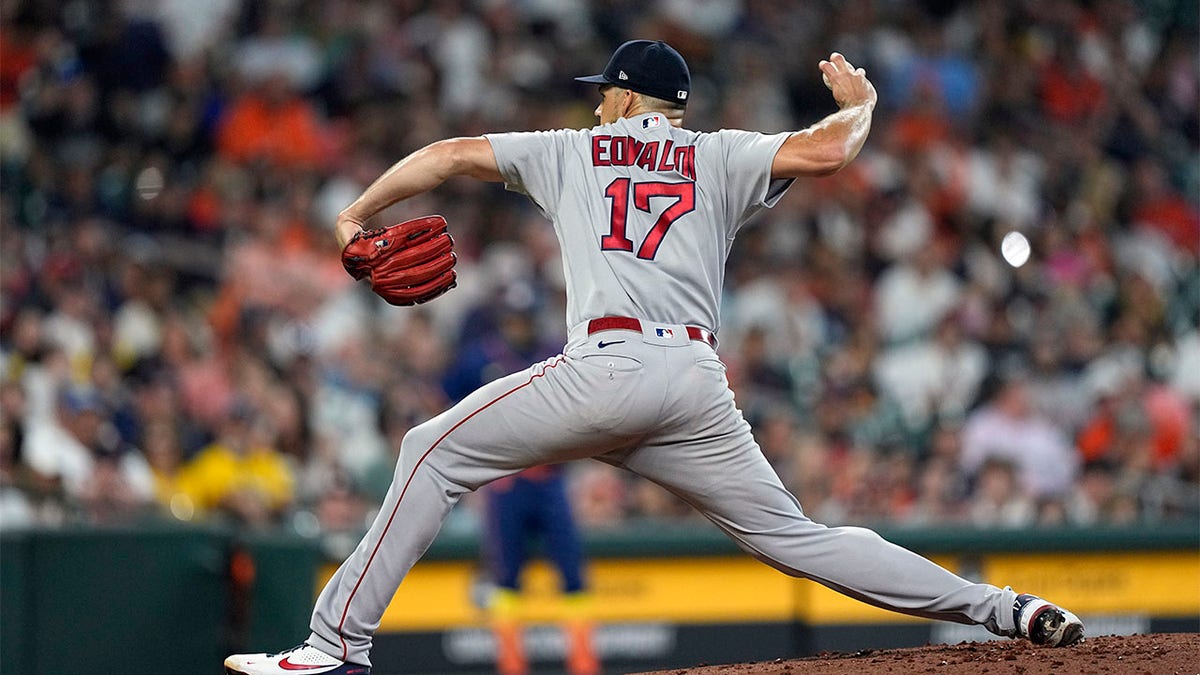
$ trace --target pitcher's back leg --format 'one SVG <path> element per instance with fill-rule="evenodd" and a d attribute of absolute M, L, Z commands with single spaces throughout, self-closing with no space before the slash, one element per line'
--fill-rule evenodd
<path fill-rule="evenodd" d="M 750 428 L 732 402 L 731 392 L 727 402 L 697 407 L 710 413 L 675 432 L 667 431 L 636 451 L 610 459 L 661 485 L 691 504 L 756 558 L 792 576 L 806 577 L 866 603 L 906 614 L 961 623 L 982 624 L 996 634 L 1013 635 L 1016 627 L 1011 608 L 1017 596 L 1011 589 L 967 581 L 923 557 L 887 541 L 871 530 L 858 527 L 826 527 L 807 518 L 795 496 L 788 492 L 752 437 Z"/>

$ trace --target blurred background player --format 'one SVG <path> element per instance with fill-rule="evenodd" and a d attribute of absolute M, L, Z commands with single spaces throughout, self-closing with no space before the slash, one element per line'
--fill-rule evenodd
<path fill-rule="evenodd" d="M 525 621 L 521 598 L 521 574 L 537 548 L 552 561 L 559 574 L 563 596 L 562 623 L 567 671 L 573 675 L 591 675 L 600 671 L 592 640 L 593 626 L 587 614 L 587 592 L 582 547 L 567 493 L 566 473 L 562 465 L 537 466 L 484 487 L 483 553 L 487 583 L 486 604 L 496 642 L 496 669 L 504 675 L 520 675 L 529 672 L 529 662 L 524 645 Z M 467 345 L 442 380 L 447 396 L 456 402 L 491 380 L 522 368 L 525 364 L 546 359 L 558 352 L 554 344 L 539 339 L 532 300 L 523 297 L 520 286 L 511 288 L 498 304 L 488 306 L 466 323 L 475 333 L 462 341 Z"/>
<path fill-rule="evenodd" d="M 588 599 L 582 547 L 568 497 L 564 465 L 547 465 L 533 468 L 495 482 L 484 489 L 486 508 L 484 550 L 485 562 L 493 585 L 487 603 L 497 647 L 497 670 L 503 675 L 521 675 L 529 672 L 529 662 L 524 649 L 525 616 L 521 599 L 521 575 L 536 546 L 554 563 L 560 577 L 563 596 L 561 628 L 563 632 L 567 671 L 572 675 L 593 675 L 601 670 L 593 644 L 593 625 L 588 615 Z"/>

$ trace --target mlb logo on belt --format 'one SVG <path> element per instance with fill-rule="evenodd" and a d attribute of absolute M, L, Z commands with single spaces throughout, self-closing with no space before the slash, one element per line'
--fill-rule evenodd
<path fill-rule="evenodd" d="M 656 336 L 662 338 L 669 338 L 674 336 L 673 330 L 669 328 L 656 328 L 655 331 Z"/>

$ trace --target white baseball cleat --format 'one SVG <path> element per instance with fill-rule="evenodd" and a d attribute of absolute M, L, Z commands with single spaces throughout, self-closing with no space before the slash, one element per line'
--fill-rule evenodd
<path fill-rule="evenodd" d="M 1022 594 L 1017 597 L 1013 609 L 1019 635 L 1028 639 L 1035 644 L 1055 647 L 1074 645 L 1084 638 L 1084 627 L 1082 621 L 1074 614 L 1034 595 Z"/>
<path fill-rule="evenodd" d="M 241 654 L 229 656 L 224 662 L 225 672 L 229 675 L 369 675 L 371 667 L 344 662 L 306 644 L 301 645 L 276 654 Z"/>

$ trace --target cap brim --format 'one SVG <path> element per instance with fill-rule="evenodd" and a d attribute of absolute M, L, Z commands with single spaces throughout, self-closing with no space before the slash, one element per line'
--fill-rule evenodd
<path fill-rule="evenodd" d="M 605 78 L 603 74 L 593 75 L 594 76 L 578 77 L 574 78 L 576 81 L 593 84 L 606 84 L 610 82 Z"/>

